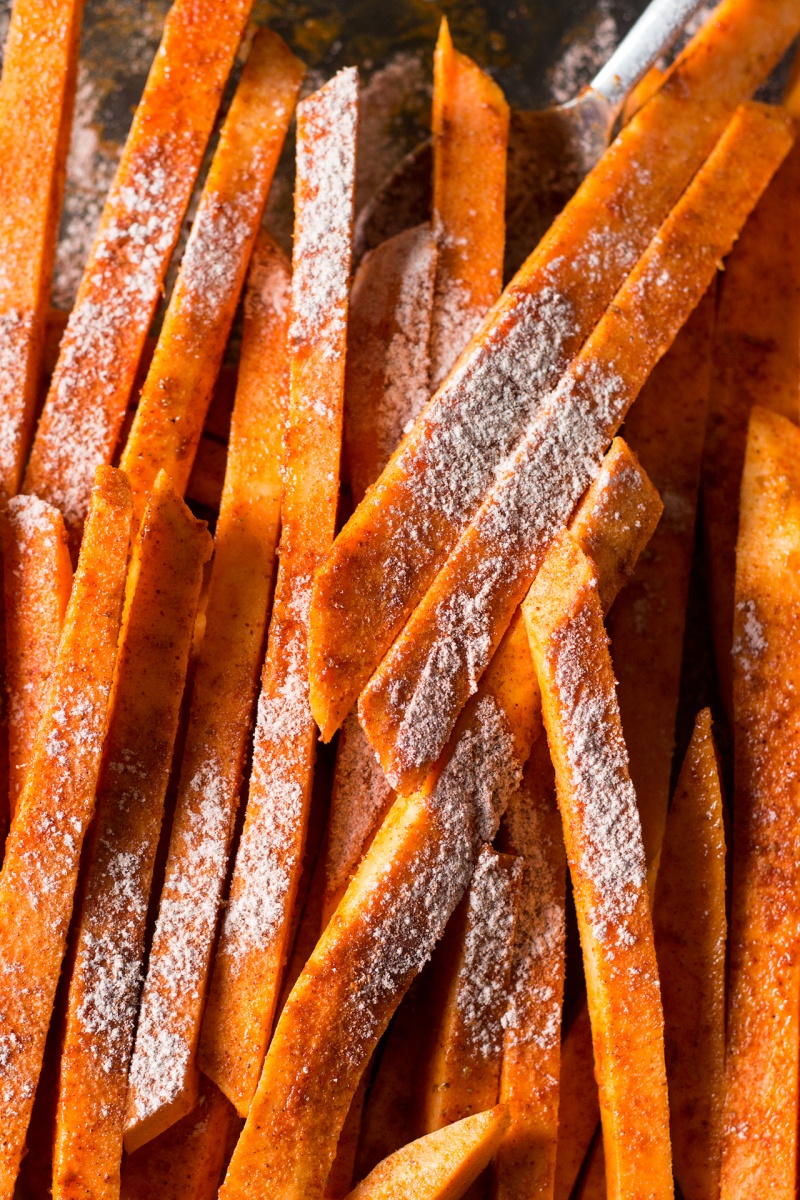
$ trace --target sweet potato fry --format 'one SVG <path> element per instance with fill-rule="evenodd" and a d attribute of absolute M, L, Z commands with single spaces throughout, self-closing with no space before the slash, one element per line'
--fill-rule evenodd
<path fill-rule="evenodd" d="M 93 812 L 122 607 L 131 524 L 131 496 L 123 473 L 105 466 L 98 470 L 82 549 L 47 698 L 0 875 L 0 1194 L 11 1197 L 22 1155 L 62 961 L 77 879 L 82 842 Z"/>
<path fill-rule="evenodd" d="M 735 786 L 733 876 L 730 925 L 730 956 L 721 1188 L 722 1200 L 769 1195 L 777 1200 L 794 1192 L 798 1128 L 798 1061 L 800 1053 L 800 963 L 797 956 L 798 899 L 800 884 L 797 847 L 800 834 L 800 701 L 797 689 L 800 654 L 797 633 L 800 616 L 800 429 L 786 418 L 756 406 L 751 415 L 743 473 L 736 564 L 734 640 Z"/>
<path fill-rule="evenodd" d="M 500 1099 L 509 1106 L 511 1124 L 496 1158 L 494 1196 L 499 1200 L 536 1200 L 553 1196 L 559 1116 L 559 1087 L 564 964 L 566 863 L 552 769 L 546 739 L 539 738 L 525 767 L 522 787 L 510 798 L 502 829 L 502 847 L 522 856 L 523 867 L 512 966 L 509 1012 L 506 1016 Z"/>
<path fill-rule="evenodd" d="M 429 341 L 437 251 L 430 227 L 424 224 L 393 237 L 365 255 L 358 267 L 351 291 L 348 330 L 344 419 L 344 442 L 353 501 L 357 505 L 380 474 L 399 443 L 408 424 L 416 418 L 429 397 Z"/>
<path fill-rule="evenodd" d="M 152 361 L 120 463 L 130 479 L 136 521 L 140 519 L 159 469 L 165 469 L 181 496 L 185 490 L 263 210 L 305 70 L 278 35 L 264 28 L 257 33 L 219 137 Z"/>
<path fill-rule="evenodd" d="M 549 544 L 568 520 L 579 497 L 598 470 L 602 454 L 648 376 L 702 296 L 752 208 L 791 145 L 794 129 L 782 111 L 751 103 L 739 109 L 710 156 L 675 207 L 556 388 L 542 402 L 540 412 L 434 582 L 359 699 L 359 718 L 389 780 L 398 791 L 418 787 L 443 749 L 460 709 L 468 699 L 539 567 Z"/>
<path fill-rule="evenodd" d="M 732 717 L 731 651 L 734 619 L 735 552 L 739 517 L 738 504 L 750 412 L 756 404 L 798 420 L 797 380 L 800 375 L 800 146 L 793 148 L 746 224 L 722 274 L 714 341 L 713 368 L 703 470 L 703 517 L 715 654 L 722 698 Z"/>
<path fill-rule="evenodd" d="M 421 794 L 397 798 L 284 1006 L 272 1038 L 256 1092 L 222 1190 L 223 1200 L 250 1200 L 265 1194 L 285 1200 L 312 1200 L 321 1197 L 349 1105 L 379 1039 L 406 990 L 427 959 L 468 884 L 481 844 L 493 839 L 510 794 L 519 786 L 522 766 L 540 729 L 540 702 L 522 621 L 512 626 L 483 682 L 479 701 L 459 725 L 449 748 Z M 653 527 L 652 488 L 624 444 L 617 440 L 607 458 L 617 467 L 601 473 L 582 504 L 595 510 L 597 523 L 584 522 L 586 540 L 598 540 L 598 525 L 608 526 L 611 542 L 620 548 L 619 556 L 600 556 L 604 577 L 620 579 L 631 564 L 630 544 L 642 547 Z M 619 504 L 608 503 L 616 483 Z M 604 579 L 603 595 L 612 590 Z"/>
<path fill-rule="evenodd" d="M 520 858 L 502 855 L 485 845 L 478 856 L 468 891 L 452 918 L 436 955 L 431 985 L 436 1007 L 433 1017 L 433 1043 L 423 1100 L 424 1128 L 430 1133 L 497 1104 L 503 1044 L 503 1024 L 509 997 L 508 987 L 514 941 L 521 868 Z"/>
<path fill-rule="evenodd" d="M 61 631 L 72 584 L 72 568 L 63 520 L 59 511 L 35 497 L 17 496 L 9 502 L 3 527 L 3 550 L 6 641 L 5 673 L 8 698 L 9 808 L 13 820 L 39 722 L 47 701 L 47 686 L 56 658 Z"/>
<path fill-rule="evenodd" d="M 283 422 L 288 390 L 287 329 L 290 277 L 287 259 L 265 234 L 258 236 L 245 293 L 245 314 L 239 376 L 230 432 L 224 492 L 217 527 L 204 634 L 194 674 L 191 703 L 157 925 L 150 955 L 131 1073 L 156 1089 L 144 1111 L 189 1112 L 195 1099 L 194 1055 L 206 993 L 212 951 L 252 721 L 270 601 L 279 524 Z M 162 1046 L 166 1047 L 171 1069 L 159 1078 Z"/>
<path fill-rule="evenodd" d="M 599 1096 L 595 1078 L 591 1026 L 588 1008 L 584 1002 L 579 1009 L 562 1043 L 557 1146 L 554 1191 L 554 1200 L 569 1200 L 600 1120 Z"/>
<path fill-rule="evenodd" d="M 233 59 L 251 7 L 251 0 L 231 0 L 223 6 L 213 0 L 176 0 L 173 5 L 100 220 L 100 224 L 60 348 L 59 357 L 35 438 L 22 489 L 60 507 L 69 531 L 78 534 L 83 521 L 96 466 L 112 458 L 146 336 Z"/>
<path fill-rule="evenodd" d="M 695 539 L 695 519 L 706 423 L 716 288 L 710 289 L 645 385 L 626 421 L 624 434 L 665 503 L 665 513 L 637 566 L 636 574 L 611 611 L 608 626 L 618 690 L 618 700 L 629 757 L 631 776 L 637 797 L 648 868 L 657 863 L 667 814 L 690 571 Z"/>
<path fill-rule="evenodd" d="M 365 1072 L 351 1103 L 338 1141 L 335 1156 L 325 1188 L 325 1200 L 342 1200 L 351 1191 L 354 1175 L 354 1169 L 369 1073 Z"/>
<path fill-rule="evenodd" d="M 211 510 L 218 510 L 221 503 L 226 465 L 226 448 L 222 443 L 201 435 L 185 491 L 186 498 Z"/>
<path fill-rule="evenodd" d="M 346 69 L 298 107 L 298 171 L 290 343 L 291 410 L 288 425 L 279 573 L 259 703 L 248 804 L 218 948 L 204 1021 L 201 1066 L 244 1116 L 256 1087 L 273 1022 L 303 856 L 314 766 L 316 731 L 308 704 L 307 626 L 311 576 L 333 539 L 337 500 L 352 229 L 358 90 L 356 71 Z"/>
<path fill-rule="evenodd" d="M 461 367 L 444 383 L 379 481 L 340 534 L 315 581 L 310 632 L 311 707 L 325 739 L 331 738 L 424 593 L 490 487 L 498 465 L 508 455 L 601 316 L 636 261 L 711 150 L 739 102 L 748 96 L 800 28 L 800 16 L 793 0 L 725 0 L 680 57 L 663 87 L 626 127 L 517 276 L 466 353 Z"/>
<path fill-rule="evenodd" d="M 55 252 L 73 107 L 83 0 L 15 0 L 4 50 L 0 97 L 0 161 L 4 162 L 0 185 L 0 250 L 3 266 L 0 282 L 0 501 L 2 507 L 18 491 L 32 435 L 39 380 L 41 373 Z"/>
<path fill-rule="evenodd" d="M 583 950 L 610 1196 L 673 1197 L 673 1186 L 661 1004 L 641 830 L 616 701 L 613 675 L 594 568 L 568 533 L 559 538 L 522 607 L 542 695 L 543 718 L 553 765 Z"/>
<path fill-rule="evenodd" d="M 405 1146 L 380 1164 L 350 1194 L 347 1200 L 396 1200 L 397 1196 L 413 1195 L 416 1200 L 458 1200 L 491 1160 L 501 1142 L 509 1122 L 508 1112 L 504 1105 L 499 1105 L 488 1111 L 474 1114 Z"/>
<path fill-rule="evenodd" d="M 437 389 L 502 291 L 505 221 L 506 162 L 509 130 L 509 109 L 500 87 L 468 57 L 454 49 L 447 21 L 443 17 L 434 57 L 433 108 L 433 229 L 439 251 L 430 339 L 432 389 Z"/>
<path fill-rule="evenodd" d="M 205 562 L 211 556 L 212 540 L 206 528 L 191 515 L 164 472 L 159 473 L 135 543 L 112 702 L 80 906 L 61 1055 L 55 1139 L 53 1195 L 58 1200 L 118 1196 L 124 1114 L 144 946 L 145 925 L 156 850 Z"/>
<path fill-rule="evenodd" d="M 211 1081 L 202 1077 L 198 1104 L 189 1114 L 158 1137 L 124 1159 L 121 1177 L 120 1200 L 214 1200 L 223 1173 L 241 1127 L 241 1121 L 233 1108 Z"/>
<path fill-rule="evenodd" d="M 580 1182 L 576 1194 L 576 1200 L 606 1200 L 607 1194 L 605 1160 L 604 1147 L 602 1133 L 598 1130 L 598 1135 L 592 1147 Z"/>
<path fill-rule="evenodd" d="M 725 905 L 725 840 L 722 793 L 709 709 L 704 709 L 698 716 L 669 813 L 654 902 L 653 922 L 665 1021 L 665 1043 L 675 1175 L 684 1195 L 692 1200 L 715 1200 L 719 1195 L 721 1118 L 724 1095 L 726 910 Z"/>

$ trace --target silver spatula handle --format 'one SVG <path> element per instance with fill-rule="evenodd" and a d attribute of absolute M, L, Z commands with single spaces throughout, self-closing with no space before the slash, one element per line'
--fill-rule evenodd
<path fill-rule="evenodd" d="M 688 20 L 700 7 L 704 0 L 653 0 L 590 85 L 590 89 L 606 100 L 613 114 L 617 116 L 631 91 L 683 30 Z"/>

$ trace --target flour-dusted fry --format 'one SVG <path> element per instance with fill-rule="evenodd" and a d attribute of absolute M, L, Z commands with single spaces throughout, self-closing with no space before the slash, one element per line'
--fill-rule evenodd
<path fill-rule="evenodd" d="M 185 491 L 265 203 L 305 70 L 278 35 L 262 28 L 257 34 L 223 125 L 155 351 L 120 462 L 131 482 L 136 520 L 140 519 L 158 471 L 165 468 L 181 496 Z"/>
<path fill-rule="evenodd" d="M 433 230 L 439 251 L 431 332 L 431 390 L 438 388 L 501 292 L 505 241 L 505 203 L 506 163 L 509 128 L 509 108 L 497 83 L 465 55 L 454 49 L 446 17 L 442 19 L 434 60 L 433 115 Z"/>
<path fill-rule="evenodd" d="M 800 963 L 796 954 L 799 905 L 798 842 L 800 835 L 800 697 L 796 686 L 800 667 L 800 572 L 800 429 L 784 417 L 756 407 L 751 414 L 743 474 L 737 547 L 734 631 L 735 792 L 728 1007 L 721 1188 L 722 1200 L 769 1196 L 777 1200 L 794 1194 L 798 1131 L 798 1061 L 800 1053 Z"/>
<path fill-rule="evenodd" d="M 665 1021 L 665 1047 L 669 1089 L 671 1134 L 676 1178 L 687 1200 L 716 1200 L 719 1194 L 721 1117 L 724 1095 L 726 914 L 725 899 L 725 838 L 722 795 L 709 709 L 699 712 L 669 814 L 655 893 L 653 920 Z"/>
<path fill-rule="evenodd" d="M 591 1026 L 588 1008 L 583 1002 L 565 1036 L 562 1047 L 558 1122 L 559 1120 L 554 1189 L 554 1200 L 569 1200 L 598 1126 L 600 1118 L 599 1100 L 594 1068 Z"/>
<path fill-rule="evenodd" d="M 486 845 L 479 854 L 466 896 L 451 920 L 436 956 L 431 984 L 435 1007 L 432 1016 L 433 1046 L 426 1067 L 423 1125 L 428 1133 L 497 1104 L 503 1047 L 503 1027 L 508 1005 L 508 988 L 512 957 L 522 861 L 515 856 L 499 854 Z"/>
<path fill-rule="evenodd" d="M 690 572 L 695 542 L 695 520 L 706 423 L 716 288 L 713 284 L 641 391 L 625 423 L 625 435 L 662 498 L 665 508 L 663 518 L 638 563 L 636 575 L 613 608 L 608 623 L 622 721 L 641 821 L 648 868 L 657 863 L 667 814 Z"/>
<path fill-rule="evenodd" d="M 416 1200 L 458 1200 L 491 1160 L 501 1142 L 508 1125 L 508 1114 L 505 1106 L 499 1105 L 490 1110 L 472 1115 L 407 1145 L 382 1162 L 350 1194 L 347 1200 L 395 1200 L 399 1196 L 413 1195 Z"/>
<path fill-rule="evenodd" d="M 3 556 L 6 641 L 5 670 L 8 698 L 9 807 L 12 820 L 23 784 L 40 718 L 46 705 L 48 683 L 56 659 L 63 622 L 72 584 L 72 568 L 63 520 L 59 511 L 36 497 L 16 496 L 9 502 L 3 527 Z"/>
<path fill-rule="evenodd" d="M 565 958 L 565 909 L 566 863 L 552 769 L 546 739 L 539 738 L 525 767 L 522 787 L 510 797 L 501 835 L 504 848 L 521 856 L 523 864 L 511 976 L 510 1005 L 505 1024 L 500 1100 L 508 1105 L 511 1121 L 495 1163 L 497 1200 L 533 1200 L 553 1196 L 559 1116 L 559 1086 L 561 1043 L 561 1023 Z"/>
<path fill-rule="evenodd" d="M 132 1070 L 155 1087 L 147 1111 L 154 1113 L 189 1112 L 195 1099 L 194 1054 L 202 1016 L 218 912 L 226 876 L 230 844 L 248 747 L 273 581 L 275 551 L 279 529 L 283 430 L 288 391 L 287 331 L 290 277 L 288 261 L 266 234 L 259 235 L 247 281 L 241 361 L 229 439 L 225 486 L 217 527 L 204 633 L 194 675 L 191 704 L 157 924 L 152 945 Z"/>
<path fill-rule="evenodd" d="M 118 1197 L 124 1116 L 139 989 L 145 951 L 144 938 L 152 875 L 205 563 L 212 553 L 212 540 L 204 524 L 195 520 L 162 471 L 157 479 L 135 543 L 93 827 L 87 853 L 87 869 L 82 886 L 61 1054 L 55 1136 L 53 1195 L 58 1200 L 72 1200 L 79 1195 Z"/>
<path fill-rule="evenodd" d="M 701 298 L 757 200 L 793 142 L 791 120 L 779 109 L 749 103 L 738 110 L 715 148 L 672 211 L 557 386 L 542 400 L 539 413 L 432 585 L 359 699 L 359 717 L 390 781 L 400 791 L 419 786 L 446 743 L 461 708 L 470 696 L 558 531 L 565 526 L 579 498 L 597 472 L 604 451 L 647 378 Z"/>
<path fill-rule="evenodd" d="M 542 695 L 543 717 L 555 775 L 584 960 L 610 1197 L 673 1197 L 673 1189 L 662 1013 L 641 828 L 628 768 L 595 570 L 569 533 L 558 538 L 522 607 Z"/>
<path fill-rule="evenodd" d="M 18 492 L 32 433 L 43 355 L 56 244 L 73 107 L 83 0 L 14 0 L 4 51 L 0 92 L 0 238 L 0 505 Z"/>
<path fill-rule="evenodd" d="M 312 575 L 333 539 L 338 492 L 345 349 L 351 255 L 359 78 L 348 68 L 298 106 L 298 160 L 290 338 L 291 409 L 288 424 L 279 569 L 254 740 L 253 765 L 245 819 L 216 957 L 204 1022 L 201 1065 L 244 1116 L 255 1091 L 274 1017 L 302 862 L 314 767 L 316 730 L 308 704 L 307 629 Z"/>
<path fill-rule="evenodd" d="M 131 495 L 123 473 L 104 466 L 97 471 L 83 543 L 49 691 L 0 874 L 0 1194 L 11 1197 L 24 1147 L 71 916 L 83 839 L 92 816 L 121 616 L 131 527 Z"/>
<path fill-rule="evenodd" d="M 60 348 L 59 357 L 34 442 L 22 488 L 61 508 L 69 531 L 78 533 L 85 517 L 95 469 L 112 458 L 148 330 L 233 59 L 251 7 L 251 0 L 233 0 L 221 6 L 216 0 L 176 0 L 173 4 L 110 191 Z"/>
<path fill-rule="evenodd" d="M 679 58 L 667 82 L 619 136 L 507 290 L 483 332 L 420 419 L 376 487 L 341 532 L 315 582 L 310 635 L 311 706 L 326 741 L 339 726 L 441 566 L 492 483 L 498 466 L 515 446 L 633 266 L 714 145 L 739 102 L 748 96 L 800 29 L 796 0 L 726 0 Z M 727 211 L 728 195 L 718 211 Z"/>

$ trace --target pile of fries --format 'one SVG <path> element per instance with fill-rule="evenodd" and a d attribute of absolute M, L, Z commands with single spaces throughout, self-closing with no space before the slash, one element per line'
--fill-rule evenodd
<path fill-rule="evenodd" d="M 649 76 L 629 102 L 616 139 L 504 289 L 509 108 L 498 85 L 454 46 L 445 22 L 436 47 L 433 88 L 433 200 L 429 223 L 393 235 L 353 262 L 360 81 L 354 67 L 303 93 L 304 67 L 273 31 L 248 27 L 250 0 L 174 0 L 68 319 L 48 306 L 80 44 L 81 0 L 15 0 L 0 82 L 0 470 L 6 711 L 0 733 L 4 856 L 0 881 L 0 1200 L 255 1200 L 664 1199 L 796 1198 L 800 1115 L 800 163 L 800 70 L 777 107 L 750 100 L 800 31 L 800 0 L 723 0 L 668 71 Z M 710 710 L 699 712 L 673 796 L 669 796 L 688 594 L 699 506 L 722 710 L 734 733 L 734 795 L 724 798 Z M 157 338 L 150 328 L 241 39 L 250 49 L 221 128 Z M 297 120 L 293 260 L 289 262 L 261 220 L 291 121 Z M 244 322 L 237 370 L 223 364 L 240 298 Z M 336 739 L 334 776 L 314 768 L 319 739 Z M 580 944 L 567 938 L 573 904 Z"/>

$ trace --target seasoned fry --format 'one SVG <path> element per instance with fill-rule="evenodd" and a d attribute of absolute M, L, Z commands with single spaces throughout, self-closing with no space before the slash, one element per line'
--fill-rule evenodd
<path fill-rule="evenodd" d="M 481 845 L 492 840 L 511 793 L 520 785 L 521 768 L 540 729 L 540 702 L 522 621 L 513 624 L 482 684 L 478 702 L 460 724 L 445 755 L 422 792 L 396 800 L 285 1004 L 273 1036 L 253 1101 L 222 1190 L 223 1200 L 248 1200 L 268 1194 L 281 1200 L 312 1200 L 321 1196 L 350 1103 L 378 1041 L 402 997 L 422 967 L 467 886 Z M 619 560 L 601 558 L 603 575 L 621 580 L 631 564 L 630 545 L 643 547 L 660 511 L 660 503 L 623 442 L 617 441 L 608 456 L 610 462 L 582 503 L 596 512 L 596 524 L 585 522 L 587 540 L 599 539 L 598 526 L 608 526 L 611 542 L 620 548 Z M 604 579 L 602 595 L 612 591 Z M 616 490 L 617 504 L 608 502 Z"/>
<path fill-rule="evenodd" d="M 14 0 L 4 51 L 0 89 L 0 245 L 3 267 L 0 280 L 0 508 L 18 491 L 30 443 L 43 357 L 53 269 L 74 100 L 83 0 Z"/>
<path fill-rule="evenodd" d="M 38 724 L 47 701 L 47 685 L 56 659 L 61 631 L 72 584 L 72 568 L 63 520 L 59 511 L 35 497 L 16 496 L 9 502 L 3 527 L 3 550 L 6 648 L 5 669 L 8 697 L 9 809 L 13 818 L 32 751 Z"/>
<path fill-rule="evenodd" d="M 625 436 L 664 501 L 665 514 L 637 565 L 636 575 L 612 609 L 608 624 L 622 723 L 629 755 L 630 771 L 637 797 L 648 868 L 657 863 L 667 815 L 690 571 L 695 541 L 695 520 L 706 423 L 716 288 L 712 286 L 642 390 L 625 423 Z"/>
<path fill-rule="evenodd" d="M 497 1200 L 533 1200 L 553 1196 L 559 1117 L 559 1085 L 561 1046 L 561 1018 L 564 980 L 566 863 L 552 769 L 545 738 L 537 740 L 524 771 L 522 787 L 512 795 L 503 821 L 502 842 L 505 849 L 522 856 L 523 868 L 512 967 L 509 1011 L 506 1017 L 500 1098 L 509 1108 L 511 1123 L 495 1162 L 495 1193 Z"/>
<path fill-rule="evenodd" d="M 212 540 L 204 524 L 196 520 L 176 494 L 165 472 L 159 473 L 135 543 L 110 716 L 79 913 L 60 1064 L 54 1159 L 53 1194 L 55 1200 L 118 1196 L 124 1114 L 140 977 L 144 956 L 144 933 L 156 850 L 205 563 L 212 553 Z"/>
<path fill-rule="evenodd" d="M 105 467 L 98 469 L 83 544 L 48 695 L 0 876 L 0 1011 L 3 1015 L 0 1065 L 0 1194 L 11 1197 L 23 1150 L 66 942 L 83 840 L 94 809 L 95 789 L 107 719 L 106 711 L 116 657 L 130 536 L 131 504 L 129 488 L 122 472 Z"/>
<path fill-rule="evenodd" d="M 446 743 L 459 712 L 475 687 L 552 542 L 599 468 L 602 455 L 646 379 L 700 299 L 754 204 L 793 142 L 793 127 L 782 111 L 751 103 L 739 109 L 708 159 L 668 217 L 557 387 L 542 402 L 541 411 L 429 590 L 360 697 L 358 716 L 390 782 L 400 791 L 419 786 Z"/>
<path fill-rule="evenodd" d="M 598 1131 L 598 1135 L 590 1152 L 583 1175 L 576 1193 L 576 1200 L 606 1200 L 607 1194 L 605 1160 L 602 1133 Z"/>
<path fill-rule="evenodd" d="M 672 1197 L 673 1189 L 662 1014 L 641 831 L 619 717 L 595 569 L 568 533 L 558 539 L 522 607 L 542 696 L 543 717 L 555 775 L 584 960 L 607 1168 L 610 1198 L 631 1196 Z"/>
<path fill-rule="evenodd" d="M 353 1183 L 354 1169 L 369 1072 L 365 1072 L 349 1108 L 337 1145 L 335 1158 L 325 1187 L 325 1200 L 341 1200 L 349 1193 Z"/>
<path fill-rule="evenodd" d="M 204 1019 L 201 1066 L 244 1116 L 255 1091 L 274 1017 L 303 856 L 314 766 L 316 731 L 307 700 L 307 625 L 312 573 L 332 542 L 337 502 L 348 295 L 351 255 L 358 91 L 356 71 L 345 70 L 298 107 L 298 170 L 290 343 L 291 410 L 288 425 L 279 573 L 259 702 L 248 803 Z"/>
<path fill-rule="evenodd" d="M 653 921 L 664 1011 L 666 1060 L 669 1089 L 671 1132 L 676 1179 L 688 1200 L 715 1200 L 719 1196 L 721 1119 L 724 1095 L 726 914 L 725 903 L 725 840 L 722 793 L 709 709 L 699 712 L 669 814 L 654 902 Z"/>
<path fill-rule="evenodd" d="M 508 1125 L 508 1112 L 503 1104 L 488 1111 L 475 1114 L 406 1146 L 381 1163 L 350 1194 L 347 1200 L 396 1200 L 397 1196 L 413 1195 L 416 1200 L 458 1200 L 491 1160 L 501 1142 Z"/>
<path fill-rule="evenodd" d="M 152 1112 L 188 1112 L 193 1106 L 196 1082 L 194 1060 L 230 846 L 248 746 L 272 588 L 275 551 L 279 527 L 283 425 L 288 389 L 287 329 L 290 280 L 289 263 L 265 233 L 257 240 L 245 294 L 245 315 L 239 377 L 231 423 L 225 486 L 217 527 L 204 634 L 197 663 L 158 921 L 150 954 L 132 1073 L 155 1085 L 161 1061 L 159 1046 L 167 1045 L 170 1070 L 158 1082 Z"/>
<path fill-rule="evenodd" d="M 506 163 L 509 129 L 509 109 L 500 87 L 468 57 L 454 49 L 447 21 L 443 17 L 434 57 L 433 110 L 433 229 L 439 251 L 430 341 L 432 390 L 439 387 L 475 331 L 501 293 L 505 239 L 505 203 Z"/>
<path fill-rule="evenodd" d="M 120 462 L 131 483 L 136 521 L 140 519 L 159 469 L 165 469 L 181 495 L 187 484 L 263 210 L 305 70 L 278 35 L 262 28 L 257 34 L 224 123 L 199 204 L 155 352 Z"/>
<path fill-rule="evenodd" d="M 333 735 L 426 590 L 490 487 L 498 466 L 521 438 L 548 392 L 553 388 L 723 131 L 737 104 L 749 95 L 800 29 L 800 15 L 794 0 L 725 0 L 680 57 L 663 87 L 622 132 L 504 294 L 482 333 L 474 339 L 460 367 L 444 384 L 370 494 L 342 531 L 315 580 L 310 631 L 311 707 L 326 741 Z M 718 212 L 728 210 L 728 195 Z"/>
<path fill-rule="evenodd" d="M 797 955 L 799 877 L 797 845 L 800 834 L 800 701 L 798 694 L 800 594 L 800 429 L 786 418 L 756 406 L 751 415 L 742 481 L 734 611 L 735 804 L 725 1091 L 722 1152 L 721 1197 L 725 1200 L 767 1196 L 780 1200 L 794 1194 L 798 1127 L 798 1062 L 800 1051 L 800 966 Z"/>
<path fill-rule="evenodd" d="M 522 861 L 514 856 L 499 854 L 486 845 L 479 853 L 468 891 L 450 922 L 436 957 L 431 985 L 436 1005 L 433 1017 L 433 1049 L 427 1067 L 423 1120 L 426 1132 L 438 1130 L 469 1115 L 491 1108 L 497 1103 L 503 1047 L 503 1025 L 508 1003 L 508 987 L 513 948 Z"/>
<path fill-rule="evenodd" d="M 163 34 L 114 179 L 60 347 L 59 357 L 36 434 L 22 489 L 60 507 L 69 531 L 77 535 L 84 520 L 96 466 L 112 459 L 142 350 L 229 71 L 251 7 L 251 0 L 233 0 L 221 6 L 216 0 L 175 0 L 166 20 Z"/>
<path fill-rule="evenodd" d="M 559 1123 L 553 1200 L 569 1200 L 600 1120 L 599 1096 L 595 1078 L 591 1026 L 588 1008 L 584 1002 L 580 1008 L 564 1039 L 561 1054 L 561 1069 L 558 1119 Z"/>

